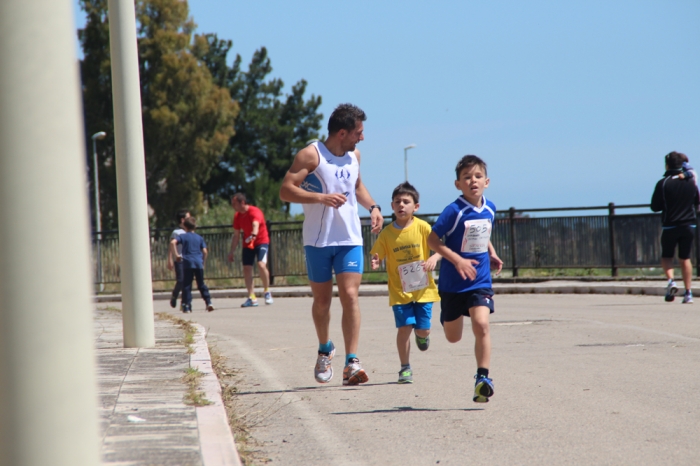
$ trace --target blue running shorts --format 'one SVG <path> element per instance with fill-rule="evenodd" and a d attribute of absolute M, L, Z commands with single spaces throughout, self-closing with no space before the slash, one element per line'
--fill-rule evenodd
<path fill-rule="evenodd" d="M 469 310 L 473 307 L 482 306 L 489 308 L 491 314 L 494 313 L 493 289 L 488 288 L 477 289 L 460 293 L 438 291 L 441 298 L 441 314 L 440 319 L 441 323 L 454 321 L 461 316 L 470 316 Z"/>
<path fill-rule="evenodd" d="M 364 263 L 363 247 L 361 246 L 332 246 L 322 247 L 304 246 L 307 271 L 310 282 L 323 283 L 331 280 L 333 271 L 337 274 L 344 273 L 363 273 Z"/>
<path fill-rule="evenodd" d="M 431 328 L 432 309 L 433 303 L 431 302 L 422 303 L 414 302 L 397 305 L 392 306 L 395 318 L 396 328 L 410 325 L 419 330 L 427 330 Z"/>

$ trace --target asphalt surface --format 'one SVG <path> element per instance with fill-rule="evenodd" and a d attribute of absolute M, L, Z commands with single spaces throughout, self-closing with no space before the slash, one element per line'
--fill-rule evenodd
<path fill-rule="evenodd" d="M 396 385 L 399 363 L 395 343 L 396 330 L 386 296 L 361 297 L 362 323 L 359 356 L 371 379 L 360 387 L 342 387 L 343 346 L 339 302 L 334 298 L 330 334 L 338 349 L 334 362 L 335 376 L 329 385 L 318 385 L 313 378 L 317 342 L 310 314 L 311 298 L 276 298 L 274 305 L 242 309 L 240 298 L 215 297 L 216 312 L 206 314 L 203 301 L 195 300 L 193 314 L 186 316 L 208 329 L 207 342 L 227 357 L 236 374 L 238 412 L 253 428 L 259 456 L 284 465 L 477 464 L 501 465 L 522 464 L 700 464 L 698 394 L 700 390 L 700 304 L 665 303 L 659 296 L 630 295 L 627 291 L 613 294 L 593 294 L 581 287 L 578 294 L 497 294 L 491 328 L 493 345 L 491 371 L 496 393 L 488 404 L 472 403 L 474 364 L 472 332 L 467 327 L 462 342 L 450 345 L 443 336 L 436 305 L 430 349 L 425 354 L 412 347 L 411 358 L 415 382 L 411 385 Z M 155 301 L 156 312 L 174 312 L 165 300 Z M 657 282 L 645 294 L 652 294 L 664 284 Z"/>

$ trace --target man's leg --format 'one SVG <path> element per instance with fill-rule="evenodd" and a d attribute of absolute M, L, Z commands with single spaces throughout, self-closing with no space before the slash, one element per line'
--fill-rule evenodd
<path fill-rule="evenodd" d="M 180 262 L 174 262 L 174 268 L 176 276 L 176 282 L 172 291 L 171 299 L 170 303 L 172 308 L 176 308 L 176 303 L 183 286 L 184 264 L 181 260 Z"/>
<path fill-rule="evenodd" d="M 662 267 L 664 271 L 665 275 L 668 280 L 673 280 L 674 277 L 673 258 L 668 258 L 662 257 L 661 262 Z"/>
<path fill-rule="evenodd" d="M 679 259 L 681 271 L 686 291 L 692 289 L 692 264 L 690 259 Z"/>
<path fill-rule="evenodd" d="M 331 299 L 332 301 L 333 282 L 330 280 L 326 282 L 320 283 L 310 281 L 310 285 L 313 297 L 312 310 L 312 315 L 319 343 L 320 344 L 326 344 L 330 339 L 329 335 L 330 313 Z"/>
<path fill-rule="evenodd" d="M 183 312 L 191 312 L 192 290 L 192 282 L 194 275 L 194 269 L 185 268 L 183 272 L 182 306 Z"/>
<path fill-rule="evenodd" d="M 339 295 L 343 312 L 342 319 L 342 327 L 345 344 L 346 354 L 356 354 L 358 346 L 361 321 L 361 317 L 359 305 L 359 287 L 361 282 L 362 274 L 356 273 L 341 273 L 336 275 Z"/>
<path fill-rule="evenodd" d="M 248 292 L 248 296 L 251 297 L 254 295 L 253 280 L 253 265 L 244 265 L 243 268 L 245 285 Z"/>
<path fill-rule="evenodd" d="M 270 279 L 269 276 L 269 273 L 266 262 L 259 261 L 257 264 L 261 281 L 265 291 L 269 288 Z"/>

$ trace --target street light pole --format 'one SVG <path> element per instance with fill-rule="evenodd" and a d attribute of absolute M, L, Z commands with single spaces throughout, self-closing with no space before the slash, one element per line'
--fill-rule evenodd
<path fill-rule="evenodd" d="M 99 287 L 100 291 L 104 291 L 104 286 L 102 276 L 101 251 L 101 214 L 100 207 L 99 184 L 99 177 L 96 146 L 96 140 L 101 140 L 106 137 L 106 133 L 102 131 L 92 135 L 93 149 L 94 177 L 96 224 L 95 230 L 96 232 L 96 243 L 97 247 L 96 254 L 96 265 L 98 276 Z"/>
<path fill-rule="evenodd" d="M 404 159 L 405 177 L 405 181 L 408 181 L 407 159 L 407 152 L 408 150 L 416 147 L 416 144 L 410 144 L 404 148 Z"/>

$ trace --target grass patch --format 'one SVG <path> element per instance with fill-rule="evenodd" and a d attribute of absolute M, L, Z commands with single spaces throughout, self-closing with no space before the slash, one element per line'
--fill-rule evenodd
<path fill-rule="evenodd" d="M 269 463 L 270 459 L 265 456 L 261 449 L 262 444 L 252 436 L 252 429 L 260 424 L 260 419 L 255 419 L 251 413 L 240 414 L 236 406 L 236 397 L 238 392 L 235 383 L 237 372 L 227 367 L 226 358 L 217 351 L 215 347 L 210 347 L 212 367 L 216 374 L 220 383 L 222 392 L 221 396 L 226 411 L 229 424 L 234 437 L 241 461 L 246 466 Z"/>
<path fill-rule="evenodd" d="M 194 336 L 196 333 L 196 327 L 192 325 L 191 321 L 179 318 L 165 312 L 155 313 L 157 317 L 163 320 L 167 320 L 172 322 L 182 329 L 184 333 L 181 342 L 187 349 L 187 353 L 190 354 L 194 353 L 194 349 L 190 346 L 194 343 Z"/>
<path fill-rule="evenodd" d="M 182 379 L 184 383 L 188 386 L 188 390 L 183 399 L 184 404 L 198 407 L 212 404 L 212 402 L 206 399 L 203 392 L 198 391 L 199 385 L 199 381 L 204 374 L 195 368 L 189 367 L 191 368 L 186 369 L 185 374 Z"/>

